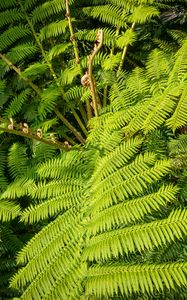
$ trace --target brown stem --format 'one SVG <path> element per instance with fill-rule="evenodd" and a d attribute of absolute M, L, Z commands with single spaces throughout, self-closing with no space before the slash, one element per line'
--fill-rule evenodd
<path fill-rule="evenodd" d="M 79 109 L 81 113 L 81 115 L 83 119 L 85 124 L 87 124 L 88 121 L 86 112 L 84 106 L 83 107 L 82 103 L 79 104 Z"/>
<path fill-rule="evenodd" d="M 99 39 L 98 44 L 95 44 L 94 49 L 92 53 L 88 58 L 88 71 L 89 81 L 92 98 L 95 115 L 97 116 L 99 115 L 98 100 L 98 95 L 96 87 L 95 80 L 93 73 L 93 62 L 95 57 L 100 50 L 103 44 L 103 30 L 99 30 L 98 35 L 99 35 Z"/>
<path fill-rule="evenodd" d="M 22 136 L 30 139 L 39 141 L 40 142 L 54 147 L 60 149 L 69 150 L 69 148 L 62 143 L 58 142 L 58 141 L 55 143 L 51 141 L 41 138 L 36 135 L 32 133 L 25 133 L 25 132 L 12 129 L 4 128 L 5 127 L 0 127 L 0 131 L 1 131 L 13 134 L 20 136 Z"/>
<path fill-rule="evenodd" d="M 85 142 L 85 140 L 80 133 L 80 132 L 77 131 L 75 127 L 73 127 L 65 117 L 56 109 L 54 111 L 58 117 L 72 132 L 77 138 L 80 142 L 84 144 Z"/>
<path fill-rule="evenodd" d="M 69 0 L 65 0 L 66 8 L 66 16 L 68 23 L 70 34 L 70 39 L 73 45 L 75 57 L 75 62 L 80 65 L 81 75 L 83 75 L 83 71 L 81 66 L 81 62 L 80 59 L 78 46 L 77 41 L 75 37 L 74 29 L 72 23 L 71 18 L 71 14 L 69 4 Z M 86 120 L 85 117 L 83 110 L 80 109 L 81 114 L 85 122 L 86 125 L 87 123 L 87 118 L 88 116 L 88 121 L 92 116 L 92 115 L 90 103 L 88 100 L 86 103 L 86 107 L 87 113 Z M 83 132 L 85 133 L 84 129 Z"/>

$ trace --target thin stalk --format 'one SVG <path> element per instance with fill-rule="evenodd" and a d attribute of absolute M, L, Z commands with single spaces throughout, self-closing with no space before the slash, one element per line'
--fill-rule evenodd
<path fill-rule="evenodd" d="M 106 107 L 107 105 L 107 99 L 108 89 L 108 85 L 106 85 L 104 89 L 103 100 L 103 107 Z M 110 58 L 114 55 L 115 49 L 115 44 L 114 44 L 111 49 L 110 54 Z M 120 31 L 120 27 L 117 27 L 116 30 L 115 37 L 116 37 L 118 36 Z"/>
<path fill-rule="evenodd" d="M 88 61 L 88 72 L 90 88 L 92 97 L 94 112 L 95 112 L 95 116 L 98 116 L 99 114 L 99 110 L 98 105 L 99 99 L 96 87 L 95 80 L 93 73 L 93 62 L 95 57 L 100 50 L 103 44 L 103 31 L 101 30 L 99 30 L 98 34 L 97 43 L 99 44 L 95 44 L 94 49 L 91 55 L 89 56 Z"/>
<path fill-rule="evenodd" d="M 110 54 L 111 57 L 114 53 L 115 49 L 115 44 L 114 44 L 111 49 Z M 120 31 L 120 27 L 117 27 L 116 30 L 115 37 L 117 37 L 118 36 Z"/>
<path fill-rule="evenodd" d="M 79 53 L 78 45 L 75 37 L 73 25 L 72 24 L 70 11 L 69 4 L 69 0 L 65 0 L 66 8 L 66 17 L 68 22 L 70 33 L 70 39 L 72 42 L 74 50 L 76 64 L 80 64 L 80 60 Z"/>
<path fill-rule="evenodd" d="M 85 135 L 86 137 L 88 134 L 88 132 L 83 123 L 79 116 L 75 110 L 75 109 L 72 108 L 72 112 L 80 127 Z"/>
<path fill-rule="evenodd" d="M 85 142 L 85 140 L 80 133 L 81 132 L 78 132 L 76 128 L 73 126 L 71 124 L 56 108 L 55 110 L 54 110 L 59 119 L 68 127 L 77 138 L 80 142 L 84 144 Z"/>
<path fill-rule="evenodd" d="M 92 110 L 89 99 L 87 99 L 86 102 L 86 106 L 88 119 L 89 121 L 92 117 Z"/>
<path fill-rule="evenodd" d="M 74 29 L 73 26 L 71 18 L 71 14 L 69 4 L 69 0 L 65 0 L 66 8 L 66 16 L 68 23 L 70 34 L 70 39 L 73 45 L 74 52 L 75 58 L 75 62 L 80 65 L 81 74 L 83 77 L 83 72 L 80 59 L 78 46 L 77 41 L 75 37 Z M 83 111 L 84 110 L 80 108 L 80 112 L 84 121 L 86 121 L 85 124 L 87 124 L 87 121 L 92 117 L 91 106 L 89 101 L 86 101 L 86 104 L 87 116 L 85 120 L 85 115 Z M 88 116 L 88 120 L 87 119 Z"/>
<path fill-rule="evenodd" d="M 106 107 L 107 105 L 107 98 L 108 90 L 108 86 L 105 86 L 104 90 L 103 99 L 103 107 Z"/>
<path fill-rule="evenodd" d="M 128 45 L 125 44 L 123 50 L 121 59 L 119 67 L 117 73 L 117 77 L 119 75 L 123 67 L 124 61 L 127 53 Z M 131 26 L 131 30 L 134 30 L 135 24 L 135 22 L 133 22 Z"/>
<path fill-rule="evenodd" d="M 81 113 L 83 119 L 85 123 L 86 125 L 88 121 L 86 112 L 84 106 L 83 107 L 82 103 L 79 104 L 79 109 Z"/>
<path fill-rule="evenodd" d="M 41 92 L 38 86 L 34 84 L 31 80 L 26 77 L 22 75 L 21 71 L 9 60 L 4 55 L 0 53 L 0 58 L 11 68 L 19 75 L 21 79 L 25 81 L 37 94 L 38 95 L 41 97 Z M 83 137 L 82 137 L 80 133 L 78 135 L 74 133 L 78 132 L 74 126 L 70 124 L 70 122 L 61 114 L 57 108 L 53 111 L 55 111 L 55 113 L 59 118 L 75 136 L 80 141 L 84 143 L 85 141 Z"/>

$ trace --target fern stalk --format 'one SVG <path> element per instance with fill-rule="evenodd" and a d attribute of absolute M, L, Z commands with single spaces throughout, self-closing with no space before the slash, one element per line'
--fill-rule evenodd
<path fill-rule="evenodd" d="M 70 11 L 69 4 L 69 0 L 67 0 L 65 1 L 66 7 L 66 16 L 68 23 L 70 34 L 70 39 L 72 42 L 74 50 L 75 58 L 75 60 L 76 64 L 80 64 L 80 60 L 78 47 L 74 32 L 73 26 L 72 24 Z"/>
<path fill-rule="evenodd" d="M 14 134 L 18 136 L 22 136 L 30 139 L 39 141 L 40 142 L 54 147 L 59 149 L 68 150 L 68 147 L 67 146 L 63 144 L 58 142 L 59 143 L 55 143 L 49 140 L 44 139 L 39 137 L 36 135 L 32 133 L 25 133 L 25 132 L 12 129 L 4 128 L 5 127 L 0 127 L 0 131 L 9 133 Z"/>
<path fill-rule="evenodd" d="M 95 115 L 96 116 L 100 115 L 99 114 L 99 107 L 100 103 L 96 87 L 95 80 L 93 73 L 93 65 L 94 59 L 97 54 L 100 50 L 103 44 L 103 31 L 101 30 L 98 32 L 99 38 L 100 39 L 97 46 L 97 44 L 94 45 L 94 49 L 91 55 L 89 56 L 88 61 L 88 71 L 90 87 L 92 98 Z"/>
<path fill-rule="evenodd" d="M 74 126 L 72 126 L 70 122 L 60 113 L 58 109 L 55 109 L 54 111 L 58 117 L 71 131 L 83 145 L 85 142 L 85 140 L 80 133 L 81 132 L 78 132 Z"/>
<path fill-rule="evenodd" d="M 81 71 L 81 75 L 83 75 L 82 67 L 81 64 L 80 59 L 78 46 L 77 41 L 75 37 L 74 29 L 72 24 L 71 17 L 70 9 L 69 4 L 69 0 L 67 0 L 65 1 L 66 7 L 66 16 L 68 23 L 70 34 L 70 39 L 73 45 L 74 52 L 75 56 L 75 60 L 76 64 L 79 64 L 80 66 Z M 86 103 L 87 115 L 86 117 L 84 111 L 83 107 L 80 107 L 80 112 L 86 124 L 87 124 L 87 116 L 89 121 L 89 118 L 90 120 L 92 116 L 90 103 L 89 100 L 86 100 Z M 83 131 L 87 137 L 87 133 L 83 128 Z"/>
<path fill-rule="evenodd" d="M 125 44 L 123 50 L 121 59 L 117 74 L 118 76 L 122 70 L 125 58 L 127 53 L 128 45 Z M 133 22 L 131 26 L 131 30 L 133 31 L 135 26 L 135 22 Z"/>

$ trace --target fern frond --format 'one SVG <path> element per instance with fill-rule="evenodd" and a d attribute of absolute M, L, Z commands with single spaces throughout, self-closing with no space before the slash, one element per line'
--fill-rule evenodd
<path fill-rule="evenodd" d="M 180 127 L 185 126 L 187 122 L 187 114 L 186 110 L 187 102 L 187 85 L 185 82 L 184 87 L 184 89 L 181 96 L 179 101 L 178 102 L 177 106 L 171 118 L 168 119 L 166 123 L 170 129 L 175 130 Z"/>
<path fill-rule="evenodd" d="M 153 213 L 153 211 L 158 211 L 163 209 L 163 207 L 166 207 L 167 203 L 172 203 L 176 201 L 176 195 L 179 190 L 176 186 L 167 185 L 161 187 L 158 191 L 149 194 L 142 197 L 139 197 L 132 200 L 126 200 L 118 204 L 112 206 L 99 212 L 93 217 L 88 225 L 88 234 L 95 235 L 100 232 L 111 230 L 118 226 L 123 226 L 133 222 L 141 220 L 148 214 Z"/>
<path fill-rule="evenodd" d="M 83 187 L 84 183 L 83 179 L 82 181 L 78 179 L 65 179 L 65 178 L 60 181 L 60 182 L 56 180 L 51 181 L 47 184 L 43 183 L 39 183 L 39 185 L 37 189 L 34 189 L 32 195 L 34 194 L 36 198 L 43 199 L 49 198 L 52 197 L 57 197 L 61 196 L 65 194 L 70 194 L 67 196 L 71 197 L 75 197 L 75 199 L 80 195 L 80 191 L 78 190 L 76 193 L 76 188 L 81 187 L 79 188 Z M 75 192 L 73 191 L 74 189 L 75 191 Z"/>
<path fill-rule="evenodd" d="M 0 8 L 2 9 L 6 9 L 11 7 L 15 7 L 17 4 L 17 0 L 7 0 L 6 2 L 2 1 L 0 4 Z"/>
<path fill-rule="evenodd" d="M 171 112 L 172 112 L 175 105 L 175 101 L 174 103 L 175 98 L 172 94 L 173 91 L 168 91 L 167 89 L 166 89 L 162 96 L 157 98 L 155 97 L 151 103 L 152 109 L 145 120 L 142 127 L 145 131 L 146 132 L 150 131 L 154 129 L 158 128 L 158 126 L 163 124 L 164 120 L 168 117 Z"/>
<path fill-rule="evenodd" d="M 30 35 L 30 30 L 25 27 L 26 26 L 20 25 L 19 26 L 15 26 L 11 28 L 10 28 L 3 32 L 0 36 L 0 51 L 3 51 L 10 47 L 10 46 L 18 40 L 27 36 Z"/>
<path fill-rule="evenodd" d="M 7 52 L 6 56 L 11 62 L 15 64 L 21 61 L 23 61 L 27 58 L 29 57 L 33 57 L 38 51 L 38 48 L 33 44 L 29 42 L 28 43 L 22 44 L 12 48 L 11 49 L 9 52 Z"/>
<path fill-rule="evenodd" d="M 126 81 L 127 88 L 128 90 L 128 94 L 131 93 L 131 99 L 136 99 L 137 97 L 141 97 L 145 95 L 146 95 L 147 98 L 149 94 L 149 87 L 150 89 L 149 83 L 142 69 L 137 67 L 132 72 L 128 77 Z M 131 100 L 131 105 L 133 104 L 133 100 Z"/>
<path fill-rule="evenodd" d="M 130 160 L 140 147 L 142 143 L 142 139 L 139 138 L 139 137 L 135 137 L 137 138 L 131 139 L 122 143 L 112 151 L 109 155 L 102 158 L 97 163 L 97 168 L 93 175 L 92 179 L 94 183 L 98 182 L 98 181 L 102 180 L 111 174 Z"/>
<path fill-rule="evenodd" d="M 36 188 L 36 186 L 34 180 L 27 177 L 25 177 L 22 173 L 22 177 L 17 179 L 9 185 L 7 189 L 3 192 L 2 197 L 4 199 L 14 199 L 22 197 L 28 195 L 26 196 L 31 195 Z"/>
<path fill-rule="evenodd" d="M 28 166 L 28 158 L 26 153 L 27 149 L 27 148 L 23 146 L 24 145 L 18 143 L 14 143 L 10 149 L 9 151 L 8 162 L 9 170 L 10 168 L 10 173 L 13 178 L 21 178 L 26 171 Z"/>
<path fill-rule="evenodd" d="M 166 81 L 163 80 L 166 79 L 167 79 L 169 74 L 170 74 L 172 65 L 172 55 L 168 56 L 164 51 L 161 51 L 157 49 L 156 49 L 151 52 L 151 53 L 146 64 L 147 76 L 154 82 L 155 79 L 156 81 L 159 89 L 162 85 L 162 81 L 163 82 L 163 86 L 161 89 L 162 92 L 166 85 Z"/>
<path fill-rule="evenodd" d="M 0 12 L 0 28 L 4 27 L 5 26 L 10 24 L 15 21 L 19 22 L 19 21 L 24 19 L 24 16 L 23 15 L 19 10 L 15 9 L 10 9 L 6 10 L 2 12 Z"/>
<path fill-rule="evenodd" d="M 80 30 L 80 31 L 75 33 L 76 38 L 81 41 L 88 41 L 95 42 L 96 38 L 96 35 L 98 30 L 94 29 L 90 30 L 84 29 L 85 30 Z M 115 36 L 116 34 L 114 29 L 103 27 L 105 28 L 102 28 L 104 35 L 104 37 L 103 44 L 109 46 L 109 47 L 113 45 L 114 45 L 116 38 Z"/>
<path fill-rule="evenodd" d="M 80 217 L 75 209 L 70 209 L 63 214 L 57 217 L 54 221 L 50 223 L 35 235 L 35 237 L 27 243 L 20 253 L 18 253 L 17 260 L 19 264 L 25 264 L 28 260 L 33 259 L 34 259 L 35 255 L 40 253 L 40 250 L 49 246 L 50 246 L 51 241 L 55 238 L 58 243 L 58 235 L 62 235 L 64 239 L 64 244 L 68 241 L 72 233 L 77 230 L 75 226 L 71 226 L 70 224 L 74 224 Z M 55 257 L 55 252 L 54 254 L 49 252 L 48 254 L 53 256 L 54 255 Z M 60 247 L 63 245 L 57 245 Z M 69 224 L 69 220 L 71 220 L 71 221 Z M 33 249 L 33 245 L 34 247 L 34 252 Z M 79 228 L 78 228 L 80 231 L 80 226 Z M 60 248 L 58 249 L 61 250 Z"/>
<path fill-rule="evenodd" d="M 169 148 L 170 152 L 172 155 L 175 154 L 186 153 L 187 151 L 187 134 L 183 134 L 179 135 L 177 139 L 174 139 L 169 142 Z"/>
<path fill-rule="evenodd" d="M 65 5 L 64 1 L 60 0 L 54 0 L 50 1 L 46 1 L 42 4 L 38 6 L 33 10 L 32 15 L 32 20 L 34 24 L 40 21 L 44 21 L 52 16 L 53 16 L 56 14 L 62 13 L 65 9 Z M 71 0 L 70 3 L 72 2 Z"/>
<path fill-rule="evenodd" d="M 83 95 L 85 91 L 84 87 L 80 86 L 76 86 L 75 84 L 75 86 L 69 89 L 68 90 L 66 93 L 66 98 L 68 101 L 72 101 L 74 99 L 80 100 Z"/>
<path fill-rule="evenodd" d="M 168 78 L 169 83 L 176 83 L 181 81 L 185 78 L 186 74 L 187 66 L 187 41 L 186 39 L 182 46 L 178 51 L 175 56 L 176 59 L 175 62 L 172 72 L 170 73 L 169 80 Z"/>
<path fill-rule="evenodd" d="M 32 146 L 33 153 L 33 157 L 36 164 L 39 163 L 40 165 L 43 161 L 47 162 L 48 160 L 53 158 L 57 153 L 55 148 L 54 148 L 49 145 L 41 143 L 37 141 L 35 142 L 33 142 L 33 148 Z M 55 123 L 54 121 L 53 126 Z"/>
<path fill-rule="evenodd" d="M 107 5 L 93 7 L 89 7 L 83 8 L 83 12 L 88 15 L 100 20 L 105 23 L 107 23 L 115 26 L 126 27 L 125 17 L 124 12 L 124 10 L 119 7 L 113 5 L 109 5 L 105 4 Z"/>
<path fill-rule="evenodd" d="M 2 192 L 7 188 L 8 184 L 8 179 L 6 175 L 6 166 L 7 158 L 5 153 L 2 149 L 0 152 L 0 162 L 1 160 L 0 169 L 0 191 Z"/>
<path fill-rule="evenodd" d="M 112 174 L 108 176 L 101 181 L 97 182 L 93 185 L 91 189 L 95 194 L 94 198 L 91 203 L 91 210 L 95 213 L 104 208 L 108 207 L 114 203 L 117 203 L 132 196 L 136 196 L 142 193 L 148 186 L 150 184 L 160 179 L 160 178 L 168 173 L 171 167 L 170 162 L 165 160 L 156 162 L 155 166 L 149 167 L 154 163 L 155 159 L 155 155 L 147 152 L 144 156 L 140 155 L 130 164 L 123 167 L 117 171 L 114 170 Z"/>
<path fill-rule="evenodd" d="M 3 222 L 7 222 L 14 219 L 19 216 L 21 212 L 20 210 L 20 206 L 8 201 L 0 199 L 0 220 Z"/>
<path fill-rule="evenodd" d="M 4 116 L 8 118 L 13 117 L 18 113 L 19 113 L 22 108 L 23 104 L 27 101 L 28 98 L 31 93 L 31 91 L 30 89 L 26 89 L 23 91 L 17 96 L 13 99 L 9 106 L 6 110 L 4 114 Z"/>
<path fill-rule="evenodd" d="M 155 221 L 141 225 L 136 225 L 122 229 L 114 229 L 113 231 L 100 234 L 91 238 L 83 253 L 84 258 L 91 261 L 96 260 L 103 260 L 110 259 L 113 257 L 118 257 L 124 253 L 134 252 L 138 251 L 140 252 L 157 247 L 170 243 L 176 239 L 180 239 L 187 234 L 187 225 L 186 227 L 187 219 L 187 210 L 183 209 L 172 212 L 168 218 L 159 221 Z"/>
<path fill-rule="evenodd" d="M 59 56 L 61 54 L 68 50 L 68 49 L 71 45 L 69 42 L 69 44 L 67 43 L 65 44 L 58 44 L 56 45 L 48 52 L 47 57 L 49 60 L 50 61 L 55 58 Z"/>
<path fill-rule="evenodd" d="M 11 227 L 3 225 L 0 226 L 0 227 L 2 242 L 3 240 L 4 244 L 6 243 L 5 247 L 6 251 L 9 250 L 10 252 L 15 254 L 18 250 L 20 250 L 23 245 L 22 241 L 17 237 L 11 228 Z"/>
<path fill-rule="evenodd" d="M 107 71 L 110 70 L 112 70 L 118 66 L 119 66 L 120 61 L 121 57 L 121 54 L 119 53 L 115 54 L 117 55 L 112 55 L 111 57 L 111 55 L 106 58 L 103 63 L 103 69 Z"/>
<path fill-rule="evenodd" d="M 52 127 L 58 124 L 58 119 L 56 118 L 42 122 L 42 124 L 39 124 L 38 126 L 40 129 L 41 127 L 44 133 L 46 132 Z"/>
<path fill-rule="evenodd" d="M 182 45 L 187 38 L 187 33 L 183 31 L 179 30 L 175 30 L 177 29 L 173 30 L 168 30 L 168 33 L 172 36 L 175 41 L 176 39 L 178 43 Z"/>
<path fill-rule="evenodd" d="M 56 85 L 52 84 L 53 85 L 49 85 L 43 92 L 41 96 L 41 99 L 38 106 L 38 111 L 43 118 L 45 118 L 47 114 L 48 113 L 53 111 L 59 97 L 60 97 L 61 93 L 59 89 Z"/>
<path fill-rule="evenodd" d="M 159 15 L 159 9 L 158 11 L 155 7 L 147 6 L 139 6 L 135 8 L 132 14 L 129 18 L 129 21 L 142 24 L 146 22 L 151 20 L 151 18 Z"/>
<path fill-rule="evenodd" d="M 119 37 L 118 38 L 116 42 L 116 45 L 121 49 L 123 49 L 124 45 L 126 46 L 128 45 L 132 45 L 133 42 L 136 41 L 136 33 L 131 29 L 127 29 L 124 34 L 123 34 Z"/>
<path fill-rule="evenodd" d="M 143 293 L 153 294 L 155 289 L 160 292 L 163 291 L 165 286 L 169 289 L 174 288 L 177 284 L 179 287 L 186 284 L 186 269 L 187 265 L 183 262 L 177 262 L 179 263 L 161 264 L 155 265 L 143 264 L 135 265 L 115 264 L 100 266 L 95 266 L 89 269 L 89 275 L 86 281 L 86 295 L 95 295 L 96 297 L 115 296 L 119 290 L 121 295 L 131 295 L 133 292 L 136 293 L 140 291 Z"/>
<path fill-rule="evenodd" d="M 62 86 L 67 85 L 72 83 L 75 78 L 76 77 L 81 74 L 80 66 L 78 65 L 73 65 L 67 68 L 62 72 L 61 71 L 61 75 L 59 79 L 59 80 Z"/>
<path fill-rule="evenodd" d="M 81 194 L 79 193 L 66 193 L 65 195 L 58 198 L 52 198 L 37 205 L 33 206 L 31 206 L 23 212 L 21 219 L 23 222 L 32 224 L 37 222 L 41 220 L 44 220 L 55 215 L 65 209 L 65 210 L 75 206 L 79 204 L 80 202 Z"/>
<path fill-rule="evenodd" d="M 50 38 L 52 37 L 56 37 L 61 35 L 65 33 L 68 26 L 68 24 L 67 20 L 62 20 L 60 21 L 51 23 L 48 25 L 42 28 L 40 32 L 40 38 L 41 40 L 45 40 Z M 72 18 L 71 21 L 73 21 Z"/>
<path fill-rule="evenodd" d="M 22 72 L 22 75 L 26 77 L 31 77 L 29 78 L 35 79 L 44 74 L 45 74 L 48 69 L 48 65 L 44 63 L 37 62 L 31 65 Z"/>
<path fill-rule="evenodd" d="M 59 179 L 63 177 L 63 178 L 70 179 L 82 178 L 82 169 L 81 162 L 85 160 L 85 156 L 82 152 L 78 153 L 76 151 L 72 151 L 68 153 L 63 153 L 60 158 L 55 158 L 51 160 L 40 165 L 40 166 L 37 171 L 40 177 L 40 178 L 45 179 L 43 178 Z"/>

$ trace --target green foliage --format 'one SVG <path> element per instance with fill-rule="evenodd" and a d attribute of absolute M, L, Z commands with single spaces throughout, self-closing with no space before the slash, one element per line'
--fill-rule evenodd
<path fill-rule="evenodd" d="M 0 2 L 0 110 L 3 117 L 14 121 L 14 129 L 20 131 L 28 123 L 29 137 L 36 139 L 30 142 L 22 137 L 18 138 L 1 133 L 0 200 L 0 228 L 0 297 L 11 298 L 15 296 L 23 300 L 36 299 L 129 299 L 181 299 L 186 293 L 186 199 L 187 195 L 186 132 L 186 83 L 187 49 L 184 7 L 185 1 L 179 1 L 180 15 L 174 1 L 132 0 L 125 1 L 115 0 L 64 1 L 8 0 Z M 90 83 L 86 86 L 81 86 L 81 78 L 88 68 L 88 56 L 95 50 L 96 36 L 102 28 L 104 35 L 103 47 L 93 60 L 93 80 L 99 108 L 99 116 L 94 118 L 94 98 Z M 62 152 L 40 142 L 41 135 L 58 149 L 59 141 L 66 143 L 68 152 Z M 5 131 L 12 132 L 7 120 L 0 120 Z M 83 143 L 86 136 L 85 146 L 69 148 L 78 140 Z M 7 283 L 14 272 L 9 289 Z M 18 264 L 14 264 L 16 251 Z"/>
<path fill-rule="evenodd" d="M 167 159 L 158 159 L 154 153 L 142 148 L 145 139 L 139 136 L 129 139 L 124 139 L 120 128 L 116 130 L 108 126 L 110 117 L 113 120 L 118 117 L 118 111 L 103 122 L 104 128 L 100 134 L 97 128 L 93 129 L 87 145 L 81 151 L 74 150 L 39 166 L 38 173 L 40 180 L 31 194 L 32 198 L 38 199 L 40 203 L 30 207 L 23 212 L 21 219 L 25 222 L 33 223 L 53 217 L 51 221 L 22 249 L 17 258 L 19 264 L 27 264 L 12 278 L 11 287 L 19 288 L 23 291 L 21 299 L 35 299 L 39 298 L 56 299 L 62 296 L 66 299 L 77 299 L 93 297 L 97 299 L 105 298 L 110 300 L 115 296 L 129 297 L 146 293 L 152 295 L 157 292 L 163 293 L 169 289 L 176 289 L 186 285 L 186 263 L 177 259 L 173 260 L 168 259 L 164 262 L 160 259 L 157 263 L 150 262 L 148 258 L 152 250 L 162 251 L 163 248 L 168 248 L 174 242 L 180 241 L 186 237 L 186 208 L 178 208 L 178 187 L 168 182 L 171 172 L 171 161 Z M 113 146 L 103 142 L 105 135 L 114 141 Z M 94 130 L 96 135 L 102 138 L 102 143 L 95 143 Z M 94 123 L 99 124 L 99 117 Z"/>

